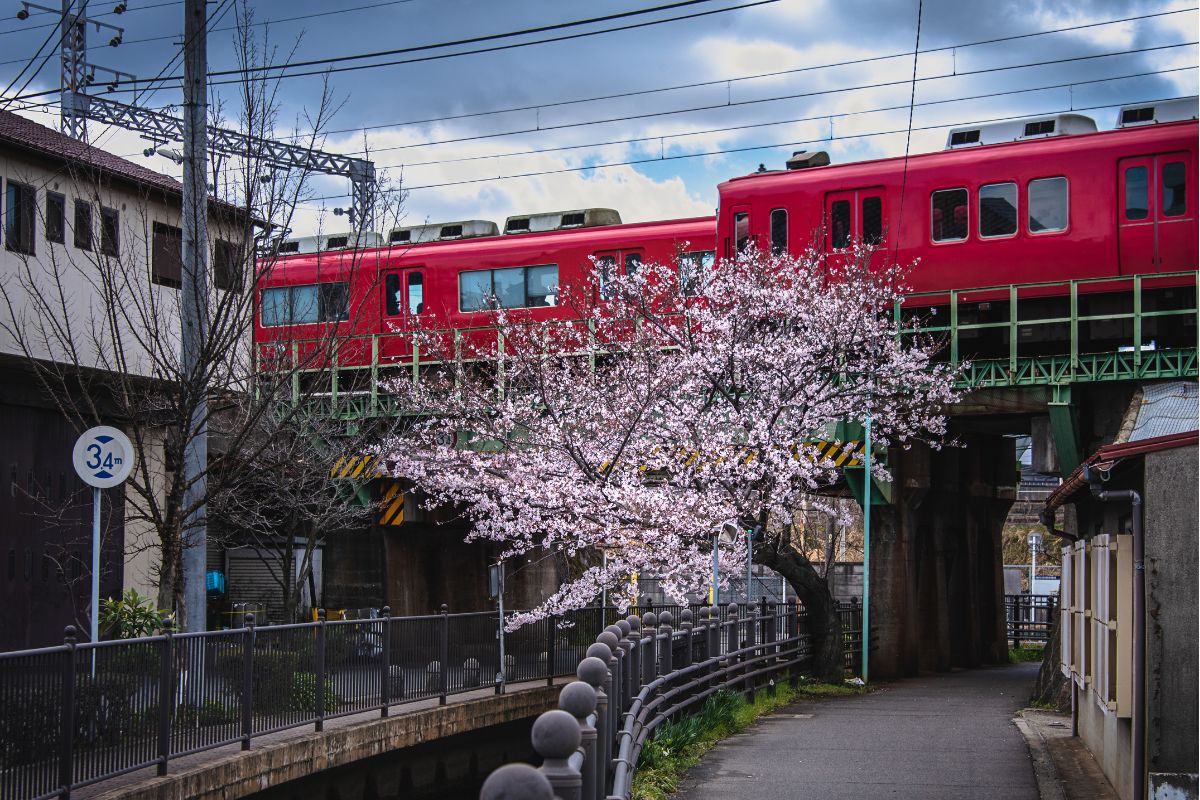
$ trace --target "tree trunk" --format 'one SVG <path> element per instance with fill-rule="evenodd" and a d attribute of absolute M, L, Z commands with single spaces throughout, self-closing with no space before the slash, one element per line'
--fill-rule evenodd
<path fill-rule="evenodd" d="M 814 674 L 822 681 L 840 684 L 844 678 L 844 657 L 841 621 L 826 580 L 820 576 L 805 556 L 776 537 L 764 537 L 754 546 L 753 560 L 770 568 L 785 578 L 796 592 L 807 614 L 809 632 L 811 639 Z"/>

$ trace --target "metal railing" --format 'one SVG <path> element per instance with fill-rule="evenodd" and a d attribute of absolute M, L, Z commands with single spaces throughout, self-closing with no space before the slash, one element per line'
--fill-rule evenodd
<path fill-rule="evenodd" d="M 1018 594 L 1005 596 L 1007 635 L 1014 648 L 1019 648 L 1023 642 L 1047 642 L 1058 614 L 1058 595 L 1038 595 Z"/>
<path fill-rule="evenodd" d="M 660 726 L 702 705 L 706 699 L 724 688 L 752 697 L 756 690 L 784 674 L 794 680 L 812 657 L 804 612 L 796 605 L 777 606 L 764 601 L 741 610 L 735 603 L 722 609 L 702 606 L 695 615 L 689 608 L 681 611 L 679 628 L 674 627 L 675 616 L 669 612 L 632 615 L 607 627 L 588 648 L 575 673 L 580 679 L 565 686 L 560 694 L 559 709 L 543 713 L 533 725 L 532 743 L 544 762 L 538 769 L 522 764 L 508 764 L 491 773 L 481 790 L 481 800 L 551 798 L 562 800 L 627 800 L 642 749 Z"/>
<path fill-rule="evenodd" d="M 319 732 L 328 719 L 374 711 L 386 717 L 392 707 L 424 700 L 445 704 L 449 695 L 489 688 L 500 694 L 507 683 L 569 676 L 607 621 L 616 618 L 616 609 L 586 608 L 543 619 L 505 634 L 505 660 L 500 664 L 499 621 L 495 612 L 450 614 L 444 605 L 441 614 L 393 618 L 385 607 L 378 619 L 326 621 L 286 625 L 256 626 L 253 614 L 246 614 L 243 628 L 199 633 L 165 633 L 138 639 L 79 643 L 74 626 L 67 627 L 64 645 L 0 654 L 0 800 L 70 797 L 72 789 L 152 766 L 163 776 L 172 758 L 237 743 L 248 750 L 254 738 L 285 729 L 308 726 Z"/>

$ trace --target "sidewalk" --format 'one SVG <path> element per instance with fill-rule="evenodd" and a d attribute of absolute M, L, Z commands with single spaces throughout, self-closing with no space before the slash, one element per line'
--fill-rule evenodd
<path fill-rule="evenodd" d="M 975 800 L 1039 800 L 1029 749 L 1012 716 L 1026 704 L 1037 673 L 1037 664 L 1019 664 L 925 676 L 882 685 L 876 692 L 860 697 L 803 701 L 781 710 L 711 750 L 689 774 L 677 798 L 696 800 L 719 797 L 783 800 L 811 797 L 823 800 Z"/>

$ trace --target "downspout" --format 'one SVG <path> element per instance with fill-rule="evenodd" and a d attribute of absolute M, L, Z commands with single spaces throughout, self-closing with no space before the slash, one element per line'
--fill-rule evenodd
<path fill-rule="evenodd" d="M 1145 631 L 1145 597 L 1143 503 L 1141 495 L 1135 490 L 1102 490 L 1101 478 L 1085 466 L 1084 477 L 1089 484 L 1094 496 L 1104 502 L 1131 501 L 1133 544 L 1133 650 L 1132 766 L 1132 800 L 1145 800 L 1146 761 L 1145 742 L 1145 682 L 1144 677 L 1146 650 Z"/>
<path fill-rule="evenodd" d="M 1043 508 L 1039 515 L 1039 520 L 1046 529 L 1048 533 L 1071 543 L 1078 541 L 1079 537 L 1064 530 L 1055 528 L 1055 509 Z M 1078 737 L 1078 687 L 1074 679 L 1068 676 L 1071 692 L 1071 737 Z"/>

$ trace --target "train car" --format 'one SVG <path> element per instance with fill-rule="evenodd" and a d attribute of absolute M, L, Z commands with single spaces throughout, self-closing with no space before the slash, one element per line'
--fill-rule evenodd
<path fill-rule="evenodd" d="M 1195 283 L 1194 276 L 1155 280 L 1153 276 L 1197 270 L 1197 127 L 1195 98 L 1157 108 L 1150 106 L 1122 108 L 1119 128 L 1099 133 L 1090 118 L 1062 115 L 951 130 L 943 152 L 833 165 L 825 153 L 796 153 L 786 170 L 757 172 L 719 185 L 718 254 L 725 258 L 748 246 L 800 252 L 811 245 L 830 258 L 854 240 L 870 242 L 901 264 L 920 261 L 907 280 L 916 300 L 908 304 L 914 314 L 945 309 L 953 298 L 960 323 L 985 325 L 1010 320 L 1006 291 L 961 293 L 969 289 L 1040 283 L 1061 285 L 1021 290 L 1030 312 L 1043 318 L 1125 312 L 1130 290 L 1100 281 L 1084 287 L 1084 306 L 1073 311 L 1064 307 L 1071 281 L 1144 275 L 1148 301 L 1166 307 L 1189 301 L 1177 287 Z M 1127 341 L 1128 325 L 1105 326 L 1097 319 L 1088 333 L 1098 347 Z M 980 351 L 1008 348 L 1005 331 L 980 329 Z M 1029 345 L 1062 334 L 1049 326 L 1019 331 Z M 1171 337 L 1195 337 L 1194 324 L 1187 330 L 1147 331 L 1147 342 L 1157 333 L 1160 347 Z"/>
<path fill-rule="evenodd" d="M 272 361 L 316 367 L 358 368 L 412 363 L 415 332 L 457 331 L 458 344 L 479 345 L 487 339 L 497 312 L 491 299 L 531 323 L 572 320 L 578 313 L 560 302 L 560 288 L 583 281 L 597 263 L 628 272 L 647 262 L 671 263 L 682 253 L 699 263 L 712 262 L 716 219 L 709 217 L 622 225 L 616 212 L 607 208 L 509 217 L 502 235 L 494 223 L 475 220 L 400 228 L 389 232 L 387 247 L 341 248 L 344 236 L 332 235 L 280 242 L 280 250 L 297 254 L 279 257 L 260 283 L 254 336 L 261 365 Z M 436 360 L 457 344 L 448 334 L 436 339 L 440 353 L 418 353 L 422 359 Z M 331 241 L 341 249 L 329 249 Z"/>

